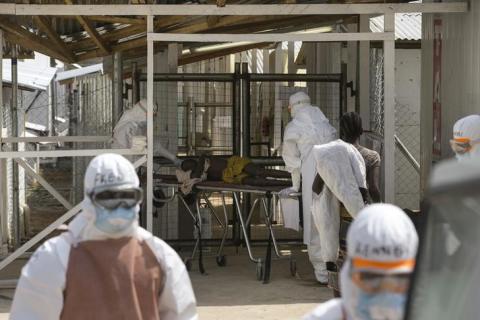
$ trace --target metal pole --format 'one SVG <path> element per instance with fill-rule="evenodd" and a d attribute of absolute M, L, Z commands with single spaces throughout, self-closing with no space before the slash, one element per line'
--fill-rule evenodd
<path fill-rule="evenodd" d="M 146 206 L 147 210 L 146 215 L 147 219 L 147 230 L 152 232 L 153 222 L 152 211 L 153 189 L 153 97 L 154 84 L 153 80 L 154 62 L 154 44 L 152 40 L 148 40 L 147 43 L 147 192 L 146 199 L 147 203 Z M 147 18 L 147 32 L 150 33 L 154 32 L 154 17 L 150 15 Z"/>
<path fill-rule="evenodd" d="M 250 157 L 250 87 L 248 77 L 248 63 L 242 63 L 242 109 L 241 107 L 242 113 L 242 136 L 243 140 L 242 147 L 243 152 L 240 156 L 246 157 Z"/>
<path fill-rule="evenodd" d="M 131 78 L 132 82 L 132 106 L 136 104 L 139 100 L 139 85 L 138 76 L 137 63 L 133 61 L 132 66 Z"/>
<path fill-rule="evenodd" d="M 50 82 L 51 108 L 51 119 L 49 119 L 51 127 L 49 127 L 49 136 L 54 136 L 56 135 L 55 130 L 55 122 L 57 106 L 57 88 L 56 86 L 55 75 Z M 51 58 L 50 60 L 50 64 L 51 68 L 56 66 L 55 59 Z"/>
<path fill-rule="evenodd" d="M 395 142 L 394 138 L 395 132 L 395 41 L 394 39 L 384 41 L 384 164 L 385 162 L 384 171 L 384 201 L 388 203 L 394 203 L 395 199 Z M 395 14 L 387 14 L 385 17 L 385 32 L 395 32 Z"/>
<path fill-rule="evenodd" d="M 5 160 L 0 160 L 0 170 L 2 173 L 0 177 L 0 190 L 1 194 L 0 197 L 1 201 L 0 206 L 0 230 L 1 234 L 0 239 L 0 255 L 4 254 L 3 253 L 3 246 L 7 243 L 8 239 L 8 226 L 7 194 L 7 180 L 6 169 L 7 169 Z M 3 78 L 4 77 L 0 76 L 0 152 L 2 152 L 3 145 L 1 140 L 3 137 L 3 131 L 4 119 L 3 114 L 4 110 L 3 101 Z M 3 66 L 3 45 L 0 45 L 0 75 L 4 74 L 2 68 Z M 3 30 L 0 29 L 0 44 L 3 44 Z"/>
<path fill-rule="evenodd" d="M 18 164 L 14 161 L 12 161 L 12 179 L 13 203 L 12 202 L 13 215 L 14 246 L 17 249 L 20 245 L 20 222 L 19 199 L 19 171 Z M 12 120 L 12 126 L 11 131 L 13 136 L 17 137 L 19 136 L 18 127 L 18 90 L 17 57 L 17 48 L 15 44 L 12 48 L 11 66 L 12 92 L 11 112 Z M 14 152 L 18 151 L 18 144 L 12 144 L 12 151 Z"/>
<path fill-rule="evenodd" d="M 121 114 L 123 110 L 123 73 L 122 52 L 115 52 L 113 56 L 113 82 L 112 93 L 113 97 L 112 98 L 113 102 L 112 107 L 112 127 L 114 127 L 119 119 Z"/>
<path fill-rule="evenodd" d="M 241 120 L 241 94 L 240 63 L 235 63 L 235 67 L 234 71 L 235 75 L 235 80 L 233 85 L 234 107 L 232 114 L 233 124 L 233 134 L 234 144 L 233 153 L 239 155 L 237 154 L 241 154 L 242 137 L 240 128 Z"/>

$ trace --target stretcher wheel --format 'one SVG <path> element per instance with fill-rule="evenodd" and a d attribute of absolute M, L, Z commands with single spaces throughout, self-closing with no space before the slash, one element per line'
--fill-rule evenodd
<path fill-rule="evenodd" d="M 226 266 L 227 262 L 226 260 L 226 256 L 225 255 L 221 255 L 216 257 L 216 261 L 217 265 L 221 267 Z"/>
<path fill-rule="evenodd" d="M 185 258 L 184 261 L 187 271 L 191 271 L 192 269 L 192 260 L 189 258 Z"/>
<path fill-rule="evenodd" d="M 290 272 L 293 277 L 295 277 L 297 273 L 297 264 L 295 259 L 290 259 Z"/>
<path fill-rule="evenodd" d="M 256 272 L 256 276 L 258 281 L 262 281 L 265 271 L 265 264 L 260 258 L 258 262 L 257 261 Z"/>

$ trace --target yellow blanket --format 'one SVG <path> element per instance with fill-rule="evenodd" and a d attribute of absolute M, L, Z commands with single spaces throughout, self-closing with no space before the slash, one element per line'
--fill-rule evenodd
<path fill-rule="evenodd" d="M 249 175 L 243 172 L 244 168 L 252 161 L 249 159 L 236 156 L 231 156 L 227 161 L 227 166 L 223 173 L 223 181 L 227 183 L 241 184 L 243 179 Z"/>

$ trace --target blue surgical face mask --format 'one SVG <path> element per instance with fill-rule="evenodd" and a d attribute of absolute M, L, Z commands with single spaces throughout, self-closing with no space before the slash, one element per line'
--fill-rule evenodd
<path fill-rule="evenodd" d="M 126 208 L 120 207 L 113 210 L 109 210 L 98 207 L 95 207 L 96 213 L 95 227 L 100 230 L 108 234 L 116 234 L 121 232 L 125 230 L 130 227 L 136 218 L 136 212 L 135 207 L 130 208 Z"/>
<path fill-rule="evenodd" d="M 386 292 L 372 294 L 363 292 L 361 289 L 359 292 L 357 303 L 355 307 L 355 312 L 358 319 L 367 320 L 403 320 L 404 310 L 406 302 L 406 294 Z"/>

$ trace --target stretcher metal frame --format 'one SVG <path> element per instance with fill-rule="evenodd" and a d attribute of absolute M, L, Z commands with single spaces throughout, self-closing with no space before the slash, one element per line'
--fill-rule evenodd
<path fill-rule="evenodd" d="M 296 273 L 296 262 L 291 255 L 287 256 L 281 254 L 272 226 L 272 217 L 271 202 L 273 198 L 277 196 L 283 187 L 256 187 L 244 185 L 232 184 L 217 182 L 201 182 L 195 185 L 196 190 L 198 191 L 195 205 L 196 209 L 196 213 L 192 212 L 191 208 L 187 204 L 178 190 L 179 186 L 178 182 L 159 179 L 155 183 L 155 187 L 164 187 L 172 190 L 172 195 L 165 199 L 161 199 L 155 198 L 156 201 L 163 202 L 173 201 L 175 197 L 178 197 L 189 213 L 193 220 L 195 229 L 198 235 L 194 248 L 190 257 L 185 259 L 187 269 L 191 269 L 193 259 L 199 251 L 199 264 L 200 272 L 204 274 L 202 250 L 200 202 L 202 198 L 205 202 L 210 212 L 223 229 L 223 233 L 216 256 L 217 265 L 222 267 L 226 265 L 226 258 L 223 251 L 227 238 L 229 224 L 225 198 L 225 195 L 231 194 L 234 201 L 234 214 L 238 219 L 243 237 L 243 241 L 247 249 L 250 260 L 257 265 L 256 272 L 257 280 L 261 281 L 265 284 L 269 283 L 271 271 L 271 248 L 273 244 L 275 254 L 278 259 L 290 259 L 290 270 L 293 277 Z M 254 213 L 259 203 L 263 204 L 261 211 L 269 233 L 266 253 L 264 258 L 254 256 L 252 249 L 248 228 Z M 253 194 L 261 197 L 255 199 L 248 211 L 248 215 L 244 216 L 240 202 L 240 194 Z M 221 194 L 223 213 L 223 223 L 218 216 L 213 205 L 209 199 L 209 195 L 216 193 Z M 292 193 L 289 197 L 296 198 L 302 195 L 300 193 Z"/>

